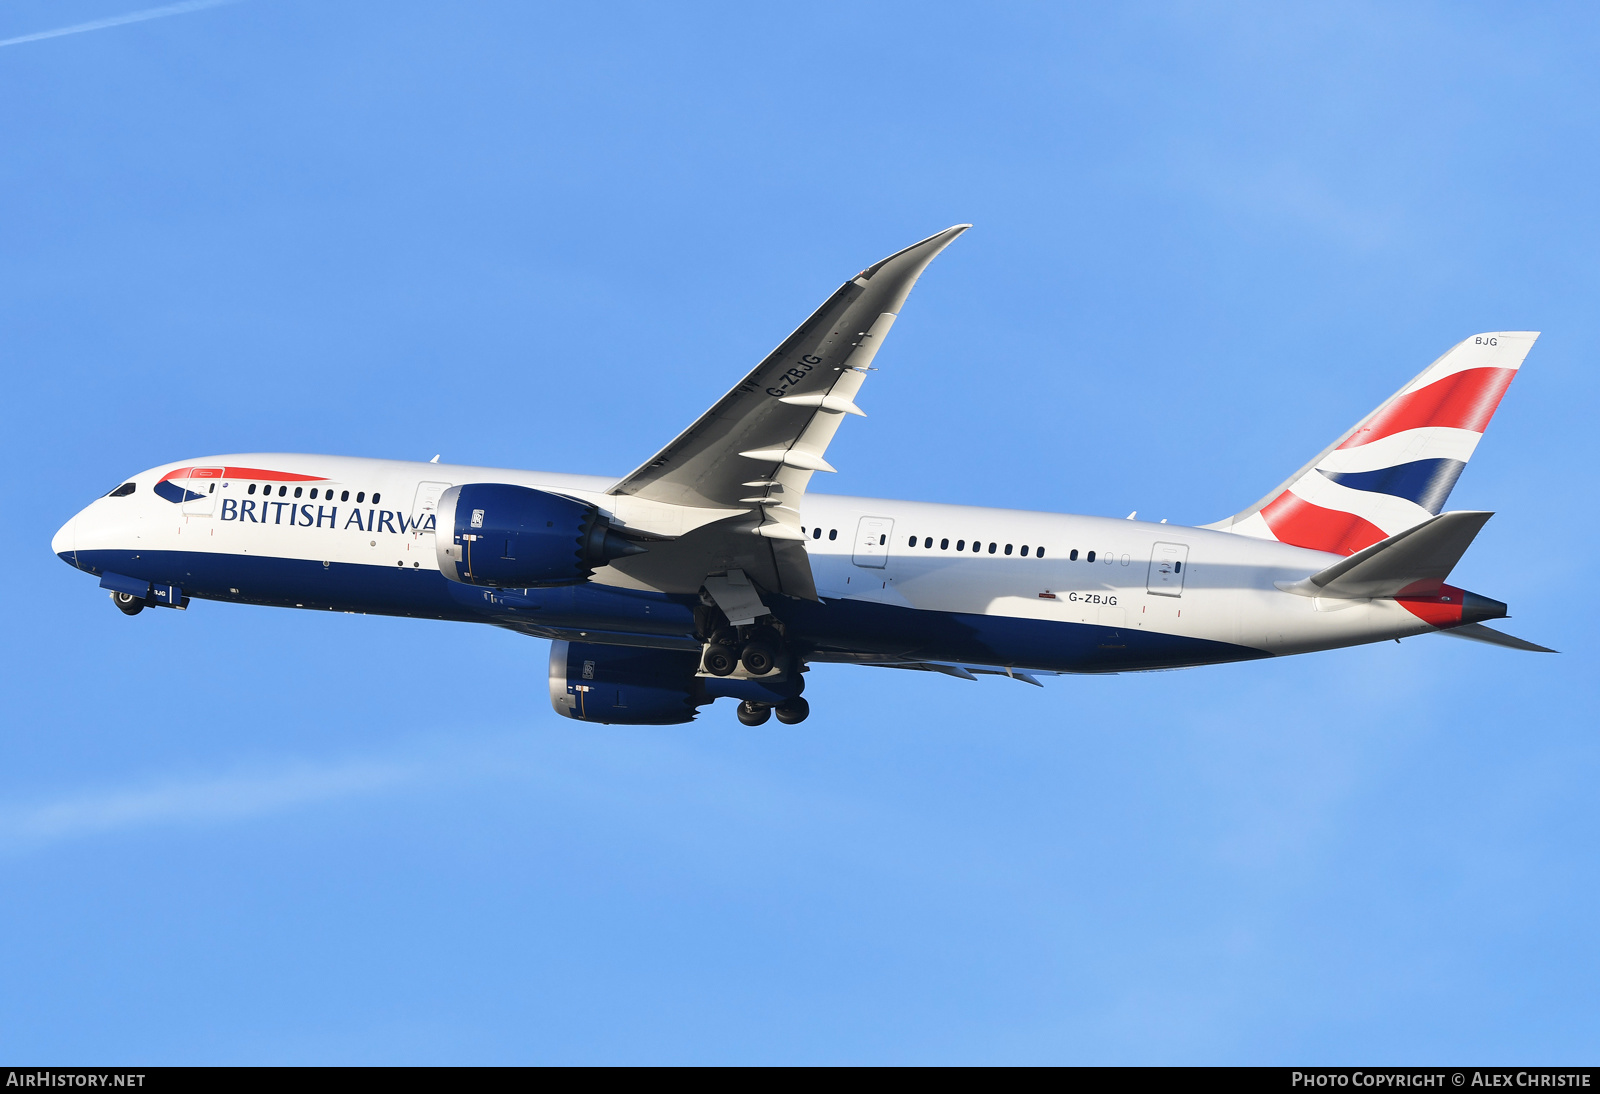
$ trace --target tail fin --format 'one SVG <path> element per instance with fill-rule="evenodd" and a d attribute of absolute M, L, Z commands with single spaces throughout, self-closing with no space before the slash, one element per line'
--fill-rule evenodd
<path fill-rule="evenodd" d="M 1539 332 L 1491 332 L 1474 336 L 1456 345 L 1272 492 L 1248 509 L 1207 527 L 1349 556 L 1438 514 Z"/>

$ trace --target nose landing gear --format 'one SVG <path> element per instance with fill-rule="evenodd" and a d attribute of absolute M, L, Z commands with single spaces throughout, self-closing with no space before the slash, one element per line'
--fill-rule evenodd
<path fill-rule="evenodd" d="M 113 591 L 109 594 L 113 602 L 120 611 L 129 616 L 138 615 L 146 605 L 144 599 L 125 592 Z"/>

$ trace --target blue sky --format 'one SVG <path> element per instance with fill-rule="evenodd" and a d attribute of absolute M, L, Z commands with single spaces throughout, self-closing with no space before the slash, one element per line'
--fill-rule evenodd
<path fill-rule="evenodd" d="M 1588 613 L 1573 610 L 1595 538 L 1596 181 L 1600 158 L 1597 15 L 1586 5 L 1024 5 L 596 6 L 250 1 L 0 47 L 0 319 L 12 583 L 0 682 L 0 1057 L 31 1062 L 966 1062 L 1592 1062 L 1600 1026 L 1594 644 Z M 1205 523 L 1249 504 L 1462 336 L 1496 328 L 1544 330 L 1451 503 L 1498 512 L 1456 573 L 1457 583 L 1512 604 L 1508 630 L 1564 651 L 1546 658 L 1439 638 L 1204 670 L 1017 684 L 821 666 L 810 677 L 811 721 L 751 731 L 717 708 L 686 728 L 579 728 L 548 709 L 544 644 L 485 628 L 206 604 L 129 619 L 47 550 L 58 524 L 129 473 L 169 460 L 230 451 L 305 451 L 624 474 L 695 417 L 851 273 L 911 241 L 963 220 L 977 225 L 928 269 L 830 455 L 838 492 Z M 11 0 L 0 7 L 0 40 L 141 11 L 108 0 Z"/>

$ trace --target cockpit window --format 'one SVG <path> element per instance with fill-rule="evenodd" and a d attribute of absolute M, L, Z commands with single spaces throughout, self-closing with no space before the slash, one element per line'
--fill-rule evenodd
<path fill-rule="evenodd" d="M 135 482 L 127 482 L 117 487 L 106 495 L 108 497 L 117 498 L 129 496 L 135 492 L 136 486 Z"/>

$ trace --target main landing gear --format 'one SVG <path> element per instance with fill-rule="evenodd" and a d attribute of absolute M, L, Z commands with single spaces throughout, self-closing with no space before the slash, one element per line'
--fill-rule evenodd
<path fill-rule="evenodd" d="M 146 605 L 144 599 L 125 592 L 112 591 L 110 595 L 113 602 L 120 611 L 129 616 L 139 615 Z"/>
<path fill-rule="evenodd" d="M 742 666 L 746 673 L 754 677 L 767 675 L 775 667 L 781 640 L 776 631 L 769 627 L 750 628 L 751 634 L 742 640 L 737 628 L 727 627 L 718 630 L 710 638 L 704 661 L 706 671 L 717 677 L 726 677 Z"/>
<path fill-rule="evenodd" d="M 702 673 L 710 678 L 729 679 L 727 684 L 712 685 L 711 695 L 741 697 L 736 713 L 740 723 L 752 727 L 764 724 L 775 714 L 780 722 L 787 725 L 799 724 L 809 716 L 809 704 L 796 693 L 800 690 L 800 661 L 786 651 L 781 627 L 770 624 L 731 626 L 723 618 L 718 625 L 712 624 L 702 654 Z"/>
<path fill-rule="evenodd" d="M 739 722 L 747 726 L 759 726 L 768 721 L 771 715 L 775 714 L 781 724 L 794 725 L 804 721 L 809 716 L 809 703 L 802 697 L 797 696 L 774 706 L 747 701 L 741 701 L 736 711 Z"/>

